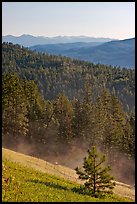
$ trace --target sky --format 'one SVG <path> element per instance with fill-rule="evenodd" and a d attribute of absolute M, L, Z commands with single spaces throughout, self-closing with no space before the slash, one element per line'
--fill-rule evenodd
<path fill-rule="evenodd" d="M 43 36 L 47 37 L 60 36 L 78 36 L 82 35 L 94 37 L 107 37 L 117 39 L 126 39 L 130 38 L 135 37 L 135 2 L 2 2 L 2 35 L 10 35 L 19 36 L 23 34 L 29 34 L 35 36 Z"/>

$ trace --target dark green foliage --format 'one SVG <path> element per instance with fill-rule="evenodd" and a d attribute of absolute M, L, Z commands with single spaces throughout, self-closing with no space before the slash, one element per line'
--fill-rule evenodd
<path fill-rule="evenodd" d="M 94 104 L 90 101 L 83 98 L 83 101 L 77 100 L 70 101 L 64 94 L 60 94 L 55 101 L 46 101 L 38 91 L 38 89 L 34 81 L 20 80 L 17 74 L 3 74 L 3 81 L 2 106 L 3 112 L 2 116 L 3 122 L 3 139 L 4 143 L 12 144 L 12 142 L 19 143 L 17 142 L 25 140 L 30 143 L 39 143 L 39 147 L 47 145 L 49 149 L 48 142 L 54 145 L 55 141 L 58 150 L 58 144 L 62 144 L 60 150 L 64 151 L 64 145 L 68 145 L 70 149 L 74 139 L 80 140 L 82 144 L 95 145 L 101 145 L 104 151 L 109 152 L 114 148 L 123 152 L 130 156 L 134 157 L 135 142 L 134 127 L 134 121 L 132 116 L 129 121 L 127 114 L 123 111 L 122 106 L 117 98 L 113 96 L 105 89 Z M 11 143 L 8 143 L 10 139 Z"/>
<path fill-rule="evenodd" d="M 5 137 L 5 140 L 8 139 L 10 143 L 13 143 L 15 140 L 18 141 L 22 139 L 23 141 L 24 137 L 20 137 L 26 135 L 28 130 L 28 120 L 27 116 L 28 112 L 27 107 L 28 102 L 22 86 L 18 77 L 16 74 L 5 74 L 2 79 L 2 111 L 3 129 L 3 133 Z"/>
<path fill-rule="evenodd" d="M 115 184 L 116 183 L 112 181 L 113 179 L 113 177 L 108 173 L 111 169 L 111 167 L 110 166 L 104 167 L 100 166 L 105 162 L 106 158 L 104 154 L 100 159 L 96 148 L 96 146 L 91 146 L 93 147 L 89 150 L 88 151 L 88 157 L 86 157 L 84 158 L 83 169 L 78 168 L 78 167 L 75 169 L 77 174 L 78 174 L 80 179 L 85 180 L 86 180 L 85 184 L 84 184 L 86 189 L 91 193 L 89 194 L 96 197 L 97 196 L 98 196 L 103 193 L 112 193 L 112 189 L 114 188 Z"/>
<path fill-rule="evenodd" d="M 57 98 L 54 105 L 54 118 L 55 118 L 58 129 L 58 141 L 62 143 L 63 150 L 64 148 L 63 144 L 69 144 L 71 142 L 72 138 L 72 125 L 73 109 L 71 102 L 64 94 L 60 94 Z"/>
<path fill-rule="evenodd" d="M 88 62 L 84 62 L 60 56 L 55 56 L 33 52 L 18 45 L 14 45 L 10 43 L 3 43 L 2 52 L 3 58 L 2 67 L 3 71 L 2 82 L 2 96 L 3 142 L 7 145 L 12 145 L 12 142 L 17 144 L 20 141 L 24 140 L 28 143 L 35 144 L 37 149 L 38 155 L 44 154 L 53 154 L 60 150 L 63 152 L 72 148 L 76 140 L 81 145 L 87 144 L 88 146 L 97 145 L 101 145 L 103 151 L 109 153 L 113 149 L 120 151 L 131 157 L 134 157 L 135 151 L 135 122 L 134 111 L 130 108 L 134 108 L 134 82 L 135 78 L 134 74 L 134 70 L 123 69 L 99 64 L 95 65 Z"/>
<path fill-rule="evenodd" d="M 43 130 L 41 130 L 46 128 L 44 128 L 45 122 L 44 116 L 45 114 L 45 110 L 46 108 L 45 101 L 40 93 L 39 93 L 37 85 L 35 84 L 33 80 L 28 81 L 24 80 L 23 80 L 22 85 L 24 90 L 24 94 L 25 92 L 28 103 L 28 107 L 27 105 L 28 112 L 27 116 L 29 125 L 28 128 L 28 133 L 30 140 L 34 142 L 34 141 L 38 142 L 39 141 L 40 143 L 41 138 L 40 134 L 42 134 Z M 42 141 L 45 142 L 44 137 Z"/>
<path fill-rule="evenodd" d="M 94 139 L 93 136 L 92 132 L 93 134 L 94 118 L 95 114 L 94 113 L 95 108 L 93 104 L 91 103 L 86 103 L 86 101 L 75 100 L 73 103 L 74 115 L 72 122 L 73 133 L 73 137 L 76 138 L 81 138 L 81 140 L 86 141 L 90 142 L 88 143 L 93 143 Z"/>
<path fill-rule="evenodd" d="M 78 99 L 83 97 L 83 90 L 85 93 L 85 83 L 88 79 L 88 84 L 92 87 L 92 91 L 93 101 L 95 101 L 102 91 L 104 87 L 108 88 L 111 93 L 115 94 L 120 100 L 124 106 L 124 110 L 129 112 L 134 111 L 135 101 L 135 70 L 128 69 L 108 66 L 101 64 L 95 64 L 78 60 L 73 59 L 61 56 L 56 56 L 34 52 L 22 47 L 18 45 L 14 45 L 11 43 L 2 43 L 2 72 L 16 71 L 21 78 L 25 78 L 28 80 L 34 80 L 38 86 L 39 90 L 46 99 L 55 99 L 59 93 L 65 93 L 69 99 L 73 99 L 74 97 Z"/>

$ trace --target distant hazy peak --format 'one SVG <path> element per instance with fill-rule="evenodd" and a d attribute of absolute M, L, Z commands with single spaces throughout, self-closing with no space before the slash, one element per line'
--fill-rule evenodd
<path fill-rule="evenodd" d="M 2 42 L 12 42 L 14 44 L 19 44 L 28 47 L 33 46 L 39 44 L 48 44 L 65 43 L 83 42 L 108 42 L 114 40 L 118 40 L 116 39 L 107 38 L 99 37 L 101 38 L 86 36 L 56 36 L 52 37 L 40 36 L 35 36 L 28 34 L 23 34 L 20 36 L 16 36 L 10 35 L 2 36 Z"/>

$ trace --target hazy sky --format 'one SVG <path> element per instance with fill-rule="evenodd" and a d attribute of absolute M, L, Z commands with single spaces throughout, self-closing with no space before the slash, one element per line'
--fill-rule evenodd
<path fill-rule="evenodd" d="M 62 2 L 2 2 L 2 35 L 9 35 L 7 34 L 18 36 L 24 34 L 30 34 L 36 36 L 54 36 L 63 35 L 72 36 L 83 35 L 95 37 L 107 37 L 119 39 L 125 39 L 135 37 L 135 2 Z"/>

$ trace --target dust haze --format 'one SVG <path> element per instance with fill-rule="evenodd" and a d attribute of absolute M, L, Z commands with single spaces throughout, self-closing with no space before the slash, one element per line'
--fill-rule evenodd
<path fill-rule="evenodd" d="M 40 145 L 34 143 L 30 143 L 23 141 L 18 142 L 18 144 L 14 145 L 8 145 L 8 147 L 4 143 L 3 147 L 8 148 L 12 150 L 28 155 L 36 157 L 45 160 L 54 164 L 57 164 L 66 166 L 72 169 L 75 169 L 78 165 L 78 167 L 82 167 L 83 165 L 83 160 L 86 155 L 87 157 L 87 151 L 90 147 L 90 146 L 82 141 L 78 140 L 73 141 L 73 142 L 74 143 L 69 146 L 62 143 L 58 144 L 56 144 L 56 141 L 51 137 L 47 144 Z M 130 159 L 126 156 L 121 153 L 114 150 L 108 155 L 107 156 L 107 164 L 110 164 L 112 168 L 111 173 L 115 180 L 121 182 L 131 185 L 135 185 L 135 161 L 134 159 Z M 99 153 L 100 151 L 101 153 L 102 147 L 98 146 L 97 146 Z"/>

